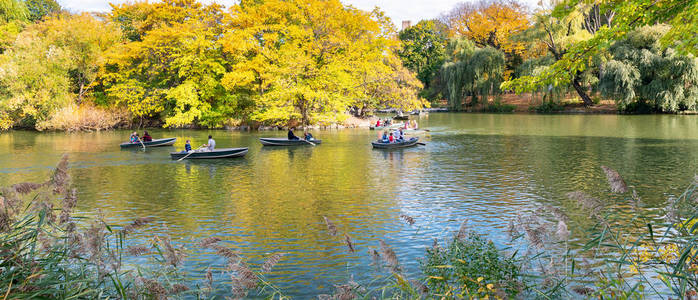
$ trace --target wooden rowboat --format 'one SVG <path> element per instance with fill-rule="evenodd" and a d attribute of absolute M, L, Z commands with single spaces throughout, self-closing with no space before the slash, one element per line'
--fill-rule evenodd
<path fill-rule="evenodd" d="M 226 148 L 216 149 L 212 151 L 208 151 L 206 150 L 194 152 L 190 154 L 186 152 L 171 152 L 170 155 L 173 160 L 180 159 L 186 156 L 186 159 L 209 159 L 228 158 L 241 157 L 246 155 L 248 151 L 247 147 L 243 148 Z"/>
<path fill-rule="evenodd" d="M 151 141 L 145 142 L 144 141 L 142 145 L 140 142 L 136 143 L 127 142 L 125 143 L 120 144 L 121 149 L 122 148 L 143 147 L 143 146 L 148 147 L 170 146 L 174 144 L 176 140 L 176 138 L 164 138 L 162 139 L 155 139 Z"/>
<path fill-rule="evenodd" d="M 260 142 L 265 146 L 293 146 L 306 145 L 317 144 L 321 144 L 321 140 L 315 139 L 308 141 L 302 139 L 296 140 L 290 140 L 286 138 L 260 138 Z"/>
<path fill-rule="evenodd" d="M 409 120 L 409 116 L 407 115 L 397 115 L 392 118 L 395 120 Z"/>
<path fill-rule="evenodd" d="M 417 145 L 419 138 L 415 137 L 414 137 L 410 139 L 402 142 L 390 143 L 385 143 L 376 141 L 371 143 L 374 149 L 397 149 L 415 146 Z"/>

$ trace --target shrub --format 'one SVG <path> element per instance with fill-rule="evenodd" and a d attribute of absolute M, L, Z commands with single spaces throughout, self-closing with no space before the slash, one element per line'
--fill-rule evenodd
<path fill-rule="evenodd" d="M 426 257 L 421 266 L 423 272 L 427 279 L 427 286 L 433 295 L 463 295 L 467 298 L 480 298 L 486 296 L 500 296 L 504 294 L 510 297 L 516 296 L 523 287 L 520 278 L 520 267 L 512 257 L 508 257 L 495 247 L 493 243 L 474 232 L 470 232 L 454 238 L 445 249 L 436 246 L 427 250 Z"/>
<path fill-rule="evenodd" d="M 539 105 L 529 107 L 529 110 L 534 111 L 538 113 L 550 113 L 563 111 L 565 107 L 560 103 L 549 101 L 550 102 L 545 102 Z"/>
<path fill-rule="evenodd" d="M 107 110 L 88 105 L 78 105 L 71 104 L 52 113 L 49 119 L 45 121 L 40 122 L 35 126 L 39 130 L 54 130 L 77 131 L 96 131 L 114 128 L 126 121 L 128 117 L 128 113 L 124 111 L 112 110 Z"/>
<path fill-rule="evenodd" d="M 495 103 L 487 105 L 483 110 L 484 112 L 497 113 L 511 113 L 515 111 L 516 107 L 516 105 L 510 104 L 504 104 L 500 102 L 495 102 Z"/>

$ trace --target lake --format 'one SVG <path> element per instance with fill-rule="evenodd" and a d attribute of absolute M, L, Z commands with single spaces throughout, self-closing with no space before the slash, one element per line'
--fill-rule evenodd
<path fill-rule="evenodd" d="M 333 291 L 333 285 L 343 284 L 352 278 L 362 284 L 389 274 L 372 264 L 368 249 L 377 249 L 381 239 L 393 247 L 407 276 L 415 280 L 419 272 L 419 260 L 436 237 L 442 244 L 467 218 L 469 228 L 486 236 L 502 247 L 508 240 L 506 226 L 512 218 L 547 205 L 560 208 L 572 217 L 571 247 L 585 240 L 587 228 L 593 225 L 579 206 L 564 195 L 577 189 L 612 202 L 623 200 L 609 194 L 601 164 L 617 170 L 642 197 L 642 209 L 651 214 L 664 207 L 667 197 L 680 194 L 693 179 L 698 166 L 698 116 L 660 115 L 625 116 L 619 115 L 561 115 L 432 113 L 418 118 L 421 127 L 432 130 L 421 138 L 428 145 L 394 151 L 372 150 L 370 143 L 379 133 L 364 128 L 314 131 L 316 137 L 323 140 L 322 145 L 287 148 L 262 147 L 257 138 L 269 136 L 285 137 L 286 131 L 243 132 L 219 130 L 150 130 L 153 138 L 178 137 L 174 147 L 122 150 L 117 145 L 128 139 L 129 131 L 85 133 L 45 133 L 14 131 L 0 133 L 0 184 L 5 185 L 21 182 L 45 180 L 64 152 L 70 155 L 72 179 L 79 192 L 78 211 L 91 216 L 99 209 L 110 224 L 123 225 L 138 217 L 150 216 L 155 220 L 135 236 L 133 243 L 148 243 L 154 235 L 169 233 L 177 245 L 184 245 L 189 254 L 184 267 L 192 272 L 192 279 L 202 281 L 206 269 L 222 270 L 225 261 L 211 250 L 202 249 L 196 244 L 203 238 L 216 236 L 256 265 L 272 253 L 287 253 L 268 279 L 291 297 L 306 298 Z M 177 162 L 170 159 L 168 152 L 182 149 L 187 138 L 195 147 L 205 142 L 210 133 L 217 140 L 217 147 L 250 147 L 245 158 Z M 322 216 L 334 221 L 340 234 L 336 238 L 328 235 Z M 355 241 L 356 253 L 349 253 L 342 239 L 345 232 Z M 413 216 L 416 224 L 408 225 L 400 216 Z M 230 280 L 216 272 L 222 283 Z"/>

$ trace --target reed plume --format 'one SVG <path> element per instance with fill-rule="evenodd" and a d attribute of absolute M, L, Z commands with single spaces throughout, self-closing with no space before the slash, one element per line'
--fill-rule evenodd
<path fill-rule="evenodd" d="M 64 190 L 70 178 L 68 171 L 68 155 L 64 154 L 56 167 L 52 176 L 48 183 L 54 187 L 54 194 L 60 194 L 64 193 Z"/>
<path fill-rule="evenodd" d="M 603 203 L 598 199 L 590 196 L 580 191 L 574 191 L 576 192 L 571 192 L 567 194 L 567 195 L 570 200 L 574 200 L 585 209 L 590 210 L 593 215 L 598 214 L 599 210 L 603 208 Z"/>
<path fill-rule="evenodd" d="M 44 184 L 25 182 L 26 183 L 21 183 L 12 185 L 11 188 L 16 192 L 22 195 L 25 195 L 31 193 L 31 192 L 40 188 L 44 186 Z"/>
<path fill-rule="evenodd" d="M 323 218 L 327 227 L 328 233 L 332 236 L 336 236 L 337 234 L 337 229 L 335 225 L 325 216 L 323 216 Z"/>
<path fill-rule="evenodd" d="M 270 273 L 274 266 L 276 266 L 285 254 L 286 253 L 275 253 L 265 260 L 260 269 L 262 273 Z"/>
<path fill-rule="evenodd" d="M 373 249 L 369 249 L 368 252 L 371 257 L 373 262 L 376 262 L 380 260 L 380 255 L 377 250 Z"/>
<path fill-rule="evenodd" d="M 189 289 L 186 285 L 180 284 L 173 284 L 169 291 L 169 294 L 178 294 L 189 290 Z"/>
<path fill-rule="evenodd" d="M 147 217 L 141 217 L 136 219 L 122 229 L 123 234 L 129 234 L 131 233 L 137 229 L 151 222 L 153 218 Z"/>
<path fill-rule="evenodd" d="M 354 244 L 353 246 L 352 240 L 349 235 L 346 234 L 344 235 L 345 239 L 344 238 L 346 246 L 347 244 L 348 250 L 352 253 L 356 252 L 355 251 Z"/>
<path fill-rule="evenodd" d="M 130 255 L 135 256 L 141 256 L 150 252 L 151 251 L 147 248 L 142 246 L 129 246 L 127 249 L 127 251 Z"/>
<path fill-rule="evenodd" d="M 204 239 L 199 242 L 199 245 L 204 248 L 208 248 L 212 245 L 217 243 L 222 240 L 221 239 L 216 237 L 209 237 Z"/>
<path fill-rule="evenodd" d="M 167 298 L 167 291 L 158 281 L 146 278 L 140 277 L 139 279 L 143 284 L 146 290 L 154 299 L 161 300 L 166 300 Z"/>
<path fill-rule="evenodd" d="M 414 218 L 410 216 L 404 214 L 400 216 L 402 219 L 406 221 L 409 225 L 413 225 L 415 222 Z"/>
<path fill-rule="evenodd" d="M 568 229 L 567 225 L 563 220 L 559 220 L 557 225 L 557 229 L 556 233 L 559 239 L 563 241 L 567 240 L 569 238 L 570 232 Z"/>
<path fill-rule="evenodd" d="M 400 269 L 399 268 L 399 262 L 397 257 L 395 253 L 391 247 L 386 243 L 383 240 L 379 240 L 382 256 L 385 262 L 394 270 Z"/>
<path fill-rule="evenodd" d="M 63 198 L 61 207 L 61 211 L 59 219 L 59 224 L 65 224 L 71 222 L 71 215 L 73 210 L 76 205 L 77 201 L 77 189 L 70 189 Z M 67 230 L 70 232 L 73 230 Z"/>
<path fill-rule="evenodd" d="M 228 269 L 235 272 L 231 274 L 232 284 L 232 289 L 235 296 L 242 297 L 246 295 L 248 290 L 256 288 L 258 284 L 258 278 L 255 274 L 247 265 L 241 260 L 237 262 L 229 264 Z"/>
<path fill-rule="evenodd" d="M 456 234 L 456 239 L 461 240 L 462 240 L 466 239 L 468 235 L 467 228 L 467 219 L 466 218 L 461 224 L 457 233 Z"/>
<path fill-rule="evenodd" d="M 163 249 L 163 256 L 166 262 L 174 267 L 179 266 L 183 261 L 185 255 L 183 251 L 174 247 L 171 243 L 169 236 L 164 236 L 157 239 L 159 243 Z"/>
<path fill-rule="evenodd" d="M 614 193 L 626 193 L 628 190 L 627 186 L 625 182 L 618 172 L 606 166 L 601 166 L 602 170 L 605 172 L 607 179 L 609 185 Z"/>

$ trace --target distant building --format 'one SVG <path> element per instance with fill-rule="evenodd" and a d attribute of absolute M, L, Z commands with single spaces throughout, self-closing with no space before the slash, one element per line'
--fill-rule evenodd
<path fill-rule="evenodd" d="M 411 21 L 409 20 L 406 20 L 402 21 L 402 30 L 403 30 L 407 29 L 411 27 Z"/>

